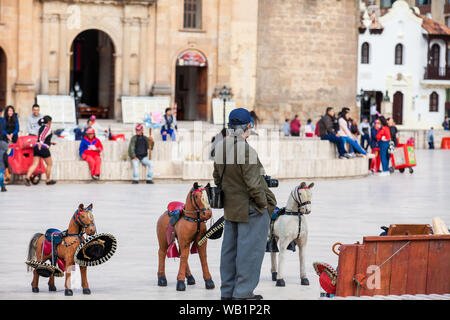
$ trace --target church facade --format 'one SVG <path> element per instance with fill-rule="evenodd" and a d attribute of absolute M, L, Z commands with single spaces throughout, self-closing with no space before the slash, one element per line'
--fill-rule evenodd
<path fill-rule="evenodd" d="M 80 101 L 82 105 L 104 109 L 102 117 L 121 120 L 121 96 L 170 96 L 171 106 L 176 103 L 178 120 L 212 120 L 212 99 L 224 85 L 231 87 L 236 105 L 255 110 L 262 120 L 279 122 L 298 113 L 301 118 L 316 117 L 329 105 L 339 107 L 355 105 L 357 62 L 357 27 L 359 23 L 359 2 L 352 0 L 286 0 L 281 2 L 265 0 L 22 0 L 0 0 L 0 106 L 14 105 L 22 118 L 29 113 L 37 95 L 68 95 L 81 90 Z"/>

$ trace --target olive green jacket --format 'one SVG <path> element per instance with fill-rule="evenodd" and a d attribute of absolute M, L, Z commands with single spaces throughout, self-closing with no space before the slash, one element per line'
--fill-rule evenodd
<path fill-rule="evenodd" d="M 241 136 L 230 136 L 216 145 L 213 177 L 216 185 L 220 184 L 220 178 L 225 167 L 222 184 L 224 195 L 224 213 L 225 219 L 234 222 L 248 222 L 249 209 L 249 205 L 253 206 L 259 213 L 264 213 L 264 207 L 268 207 L 269 215 L 271 215 L 276 205 L 276 199 L 274 194 L 270 191 L 264 178 L 265 172 L 256 152 Z M 226 158 L 226 166 L 224 163 Z"/>

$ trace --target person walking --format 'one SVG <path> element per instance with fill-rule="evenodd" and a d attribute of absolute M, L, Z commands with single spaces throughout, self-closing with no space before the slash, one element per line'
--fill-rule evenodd
<path fill-rule="evenodd" d="M 320 136 L 321 140 L 327 140 L 332 143 L 336 144 L 338 151 L 340 159 L 349 159 L 353 157 L 349 154 L 348 154 L 345 148 L 345 142 L 343 138 L 336 132 L 335 127 L 335 113 L 333 107 L 328 107 L 325 114 L 319 122 L 318 124 Z"/>
<path fill-rule="evenodd" d="M 32 106 L 32 112 L 27 118 L 26 123 L 27 131 L 28 135 L 37 136 L 39 132 L 40 126 L 38 122 L 42 117 L 40 113 L 40 107 L 37 103 Z"/>
<path fill-rule="evenodd" d="M 387 121 L 383 115 L 379 119 L 381 123 L 381 128 L 376 135 L 377 140 L 380 148 L 379 154 L 381 161 L 382 167 L 382 171 L 379 176 L 386 176 L 390 175 L 389 168 L 389 155 L 388 151 L 389 147 L 389 143 L 391 139 L 390 129 Z"/>
<path fill-rule="evenodd" d="M 442 124 L 444 130 L 450 130 L 450 125 L 448 117 L 446 116 L 444 119 L 444 120 Z"/>
<path fill-rule="evenodd" d="M 90 168 L 91 174 L 92 179 L 96 180 L 100 180 L 101 168 L 101 158 L 100 154 L 103 150 L 103 146 L 100 140 L 95 137 L 95 129 L 89 128 L 86 132 L 86 136 L 82 140 L 80 144 L 79 150 L 79 154 L 82 159 L 88 162 Z"/>
<path fill-rule="evenodd" d="M 299 120 L 298 119 L 298 115 L 295 115 L 294 119 L 291 121 L 290 126 L 290 134 L 293 136 L 299 136 L 300 134 L 300 130 L 301 124 Z"/>
<path fill-rule="evenodd" d="M 17 112 L 16 114 L 14 107 L 10 105 L 6 107 L 4 113 L 4 117 L 0 119 L 3 123 L 2 122 L 3 130 L 3 139 L 8 143 L 16 143 L 18 138 L 18 135 L 20 128 Z"/>
<path fill-rule="evenodd" d="M 290 136 L 290 126 L 289 119 L 286 118 L 282 129 L 284 136 Z"/>
<path fill-rule="evenodd" d="M 7 152 L 8 148 L 8 144 L 4 141 L 0 141 L 0 184 L 1 192 L 5 192 L 7 191 L 4 180 L 5 180 L 5 169 L 6 169 L 8 165 L 7 161 L 6 161 L 8 156 Z"/>
<path fill-rule="evenodd" d="M 428 131 L 427 136 L 427 141 L 429 145 L 429 149 L 434 149 L 434 129 L 432 126 L 431 129 Z"/>
<path fill-rule="evenodd" d="M 51 180 L 52 160 L 50 150 L 50 146 L 56 144 L 52 141 L 51 143 L 52 133 L 51 129 L 52 119 L 50 116 L 46 115 L 37 122 L 40 126 L 38 133 L 38 138 L 33 150 L 33 162 L 27 172 L 25 179 L 25 186 L 31 186 L 31 177 L 33 173 L 36 169 L 42 158 L 46 164 L 46 185 L 53 185 L 57 181 Z"/>
<path fill-rule="evenodd" d="M 213 175 L 215 183 L 222 185 L 224 194 L 224 215 L 225 219 L 224 234 L 221 251 L 220 267 L 221 283 L 221 294 L 222 300 L 261 300 L 263 296 L 254 294 L 254 290 L 259 282 L 261 267 L 264 256 L 271 215 L 276 205 L 275 195 L 270 191 L 264 178 L 264 169 L 255 150 L 246 141 L 250 135 L 250 131 L 252 126 L 250 113 L 245 108 L 236 108 L 229 114 L 229 136 L 217 144 L 216 149 Z"/>
<path fill-rule="evenodd" d="M 164 122 L 161 128 L 162 140 L 167 142 L 167 138 L 168 134 L 170 136 L 172 141 L 176 141 L 176 137 L 175 130 L 178 130 L 176 118 L 173 116 L 171 108 L 165 108 L 165 113 L 163 117 Z"/>
<path fill-rule="evenodd" d="M 151 160 L 149 159 L 148 150 L 153 150 L 154 145 L 154 141 L 152 137 L 147 138 L 143 133 L 143 124 L 138 124 L 135 129 L 136 133 L 131 139 L 128 150 L 129 155 L 132 160 L 133 172 L 133 179 L 132 184 L 139 184 L 139 168 L 140 162 L 149 169 L 148 170 L 146 180 L 146 184 L 153 184 L 152 175 L 153 177 L 153 165 Z"/>

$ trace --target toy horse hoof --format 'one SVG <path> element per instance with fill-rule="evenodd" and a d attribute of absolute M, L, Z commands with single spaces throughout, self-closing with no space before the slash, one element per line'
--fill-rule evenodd
<path fill-rule="evenodd" d="M 166 277 L 158 277 L 158 286 L 167 286 L 167 282 Z"/>
<path fill-rule="evenodd" d="M 65 289 L 65 296 L 73 296 L 73 291 L 70 289 Z"/>
<path fill-rule="evenodd" d="M 187 276 L 187 284 L 190 285 L 195 285 L 196 281 L 195 283 L 195 279 L 192 275 L 188 275 L 190 276 Z"/>
<path fill-rule="evenodd" d="M 285 287 L 285 281 L 282 279 L 278 279 L 276 282 L 276 286 L 279 287 Z"/>
<path fill-rule="evenodd" d="M 272 281 L 277 281 L 277 272 L 272 272 Z"/>
<path fill-rule="evenodd" d="M 33 287 L 32 290 L 33 293 L 39 293 L 39 288 L 37 287 Z"/>
<path fill-rule="evenodd" d="M 177 280 L 177 284 L 176 289 L 178 291 L 185 291 L 186 288 L 185 283 L 183 280 Z"/>
<path fill-rule="evenodd" d="M 83 294 L 90 295 L 91 293 L 90 289 L 88 288 L 83 288 Z"/>
<path fill-rule="evenodd" d="M 54 292 L 57 291 L 56 286 L 52 285 L 54 286 L 49 285 L 49 290 L 50 292 Z"/>
<path fill-rule="evenodd" d="M 205 288 L 208 289 L 214 289 L 215 287 L 215 285 L 212 279 L 206 279 L 205 282 Z"/>
<path fill-rule="evenodd" d="M 309 280 L 306 278 L 302 278 L 301 281 L 301 285 L 309 286 Z"/>

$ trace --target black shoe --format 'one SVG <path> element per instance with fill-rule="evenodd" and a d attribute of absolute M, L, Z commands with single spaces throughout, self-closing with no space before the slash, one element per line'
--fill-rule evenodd
<path fill-rule="evenodd" d="M 135 180 L 134 181 L 133 179 L 132 184 L 138 184 L 139 182 Z"/>
<path fill-rule="evenodd" d="M 99 175 L 94 175 L 91 177 L 95 180 L 99 180 Z"/>
<path fill-rule="evenodd" d="M 1 192 L 6 192 L 7 190 L 5 187 L 1 187 Z"/>
<path fill-rule="evenodd" d="M 246 298 L 237 298 L 233 297 L 232 300 L 263 300 L 263 297 L 260 295 L 253 295 L 252 297 Z"/>
<path fill-rule="evenodd" d="M 27 186 L 31 186 L 31 182 L 30 179 L 26 178 L 25 178 L 24 182 L 25 180 L 25 185 Z"/>
<path fill-rule="evenodd" d="M 48 185 L 52 185 L 56 184 L 56 181 L 52 180 L 48 181 L 45 183 Z"/>
<path fill-rule="evenodd" d="M 149 184 L 153 184 L 155 183 L 151 180 L 147 180 L 146 183 Z"/>

